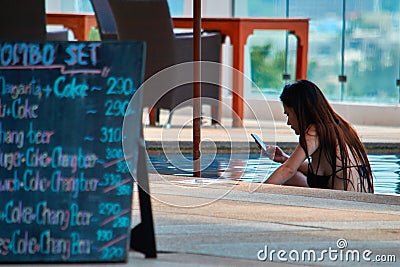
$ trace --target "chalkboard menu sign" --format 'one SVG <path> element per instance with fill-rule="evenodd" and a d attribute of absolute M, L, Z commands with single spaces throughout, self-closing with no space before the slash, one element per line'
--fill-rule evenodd
<path fill-rule="evenodd" d="M 129 160 L 125 157 L 122 142 L 127 133 L 123 132 L 124 115 L 130 117 L 128 121 L 134 124 L 129 127 L 130 141 L 139 138 L 141 127 L 141 100 L 133 105 L 128 104 L 142 81 L 144 45 L 140 42 L 111 42 L 0 42 L 0 247 L 0 262 L 100 262 L 126 262 L 130 235 L 133 180 L 128 165 L 134 168 L 137 164 L 136 143 L 131 141 Z"/>

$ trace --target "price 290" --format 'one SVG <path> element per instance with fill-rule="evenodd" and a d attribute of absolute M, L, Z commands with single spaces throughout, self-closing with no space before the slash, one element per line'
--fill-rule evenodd
<path fill-rule="evenodd" d="M 107 92 L 108 95 L 130 95 L 134 93 L 135 93 L 136 89 L 134 86 L 133 80 L 131 78 L 113 77 L 109 77 L 107 80 L 108 89 Z"/>

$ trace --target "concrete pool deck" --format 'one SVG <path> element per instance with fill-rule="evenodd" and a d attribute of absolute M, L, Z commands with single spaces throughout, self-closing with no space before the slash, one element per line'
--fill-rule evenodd
<path fill-rule="evenodd" d="M 145 266 L 261 266 L 272 263 L 282 266 L 286 262 L 277 258 L 276 252 L 264 261 L 259 260 L 257 254 L 267 246 L 269 252 L 283 250 L 288 252 L 295 250 L 301 254 L 306 250 L 315 252 L 317 260 L 289 261 L 293 264 L 306 265 L 314 265 L 343 266 L 346 262 L 332 255 L 321 256 L 321 250 L 337 250 L 341 243 L 348 245 L 342 251 L 359 251 L 361 260 L 350 263 L 357 266 L 365 266 L 368 259 L 375 260 L 378 255 L 400 261 L 400 198 L 396 196 L 376 195 L 293 187 L 255 184 L 224 180 L 204 179 L 170 176 L 159 176 L 154 174 L 150 176 L 154 219 L 159 259 L 151 260 L 131 259 Z M 368 249 L 373 253 L 363 260 L 362 253 Z M 392 261 L 384 266 L 396 266 Z M 281 258 L 290 259 L 288 253 Z M 260 257 L 265 257 L 262 251 Z"/>

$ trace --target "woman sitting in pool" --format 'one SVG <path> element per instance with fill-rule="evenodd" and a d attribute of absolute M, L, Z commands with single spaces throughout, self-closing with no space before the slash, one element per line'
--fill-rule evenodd
<path fill-rule="evenodd" d="M 283 104 L 284 112 L 287 116 L 287 123 L 299 137 L 299 144 L 290 157 L 278 147 L 268 147 L 270 158 L 276 162 L 283 163 L 271 175 L 265 183 L 331 189 L 374 193 L 372 173 L 365 149 L 356 132 L 349 123 L 334 111 L 320 89 L 312 82 L 305 80 L 301 80 L 285 86 L 280 97 Z"/>

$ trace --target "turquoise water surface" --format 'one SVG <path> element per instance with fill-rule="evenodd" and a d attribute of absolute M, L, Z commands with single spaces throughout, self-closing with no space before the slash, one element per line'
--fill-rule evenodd
<path fill-rule="evenodd" d="M 264 182 L 268 177 L 279 165 L 265 157 L 262 157 L 258 154 L 238 154 L 230 154 L 202 155 L 201 162 L 201 176 L 205 178 L 218 178 L 237 179 L 250 182 Z M 375 194 L 400 194 L 400 155 L 388 154 L 372 154 L 368 155 L 374 175 Z M 184 155 L 177 153 L 167 154 L 169 155 L 149 155 L 149 160 L 148 165 L 151 172 L 157 172 L 161 174 L 184 176 L 192 176 L 193 166 L 191 155 Z"/>

